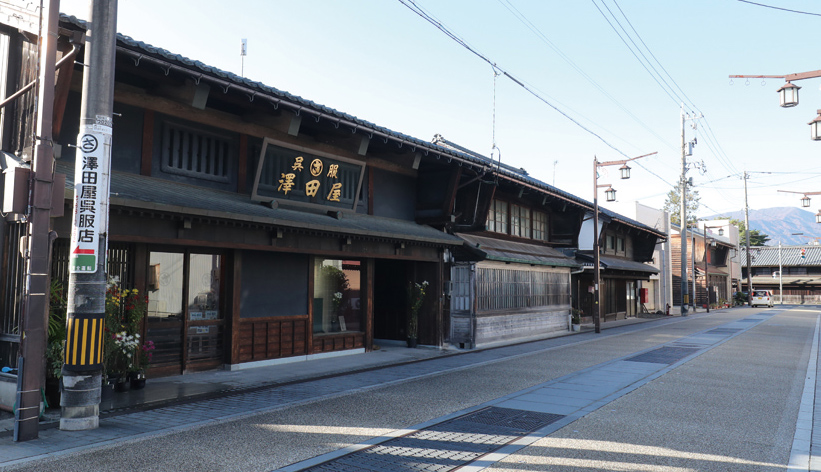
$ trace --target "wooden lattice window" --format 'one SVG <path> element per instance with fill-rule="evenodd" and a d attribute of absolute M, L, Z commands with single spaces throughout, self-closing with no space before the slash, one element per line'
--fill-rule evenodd
<path fill-rule="evenodd" d="M 230 165 L 233 159 L 234 144 L 230 137 L 222 136 L 167 121 L 164 125 L 162 145 L 162 168 L 163 172 L 219 182 L 228 182 Z"/>

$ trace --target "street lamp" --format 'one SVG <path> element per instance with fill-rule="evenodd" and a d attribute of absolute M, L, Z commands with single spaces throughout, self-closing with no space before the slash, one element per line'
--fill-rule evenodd
<path fill-rule="evenodd" d="M 818 115 L 814 119 L 808 123 L 811 129 L 811 139 L 817 141 L 821 140 L 821 109 L 817 111 Z"/>
<path fill-rule="evenodd" d="M 778 89 L 780 96 L 780 106 L 786 108 L 793 107 L 798 104 L 798 91 L 801 87 L 795 85 L 790 82 L 786 82 L 782 87 Z"/>
<path fill-rule="evenodd" d="M 810 195 L 821 195 L 821 191 L 813 192 L 804 192 L 794 191 L 782 190 L 778 190 L 778 192 L 787 193 L 791 193 L 803 195 L 804 196 L 800 199 L 801 203 L 801 206 L 806 208 L 810 206 L 811 202 Z"/>
<path fill-rule="evenodd" d="M 819 211 L 815 216 L 816 223 L 821 224 L 821 210 L 819 210 Z"/>
<path fill-rule="evenodd" d="M 598 168 L 608 166 L 621 165 L 620 169 L 620 175 L 622 179 L 628 179 L 630 176 L 630 168 L 627 163 L 637 159 L 657 154 L 657 152 L 652 153 L 623 160 L 615 161 L 599 162 L 594 155 L 593 169 L 594 209 L 594 222 L 593 226 L 594 236 L 593 252 L 594 256 L 594 312 L 593 316 L 594 320 L 595 333 L 601 333 L 601 315 L 600 292 L 600 261 L 599 238 L 599 225 L 598 188 L 608 187 L 605 193 L 608 202 L 613 202 L 616 198 L 616 190 L 609 184 L 598 184 Z"/>
<path fill-rule="evenodd" d="M 791 81 L 821 77 L 821 69 L 815 71 L 803 72 L 784 75 L 730 75 L 729 78 L 759 78 L 763 79 L 770 78 L 783 78 L 787 82 L 779 88 L 778 92 L 780 96 L 780 106 L 787 108 L 796 106 L 798 103 L 798 93 L 799 87 L 791 83 Z M 809 124 L 811 128 L 811 139 L 817 141 L 821 140 L 821 109 L 819 109 L 818 114 Z"/>

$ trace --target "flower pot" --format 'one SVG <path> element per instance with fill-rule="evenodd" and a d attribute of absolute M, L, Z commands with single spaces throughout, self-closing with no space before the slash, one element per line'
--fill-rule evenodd
<path fill-rule="evenodd" d="M 132 372 L 128 375 L 131 390 L 139 390 L 145 388 L 146 378 L 144 372 Z"/>
<path fill-rule="evenodd" d="M 573 332 L 580 332 L 580 324 L 571 324 L 571 328 Z"/>
<path fill-rule="evenodd" d="M 114 384 L 114 391 L 119 393 L 126 392 L 130 390 L 130 383 L 127 379 L 121 378 L 115 383 Z"/>
<path fill-rule="evenodd" d="M 408 348 L 416 348 L 417 346 L 417 338 L 415 337 L 409 337 L 407 340 L 407 344 Z"/>

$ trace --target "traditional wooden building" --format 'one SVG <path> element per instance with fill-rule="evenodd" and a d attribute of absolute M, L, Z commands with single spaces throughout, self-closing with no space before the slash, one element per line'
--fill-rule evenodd
<path fill-rule="evenodd" d="M 658 274 L 659 270 L 651 265 L 656 244 L 666 238 L 666 234 L 662 231 L 600 207 L 599 223 L 600 281 L 600 298 L 602 306 L 602 322 L 635 316 L 644 309 L 642 303 L 646 304 L 649 296 L 648 288 L 651 275 Z M 586 217 L 580 238 L 580 249 L 575 257 L 587 269 L 575 276 L 573 288 L 575 304 L 582 311 L 584 319 L 591 320 L 595 311 L 594 299 L 593 215 L 591 211 Z"/>
<path fill-rule="evenodd" d="M 696 307 L 705 308 L 708 303 L 713 306 L 732 302 L 733 292 L 732 261 L 737 249 L 737 229 L 725 220 L 727 224 L 707 224 L 707 230 L 702 221 L 700 229 L 688 228 L 687 253 L 688 293 Z M 674 305 L 681 306 L 681 243 L 680 226 L 672 225 L 673 230 L 671 234 L 673 269 L 673 295 Z"/>
<path fill-rule="evenodd" d="M 148 313 L 142 326 L 144 337 L 157 345 L 150 374 L 165 375 L 227 366 L 232 369 L 371 349 L 375 339 L 406 340 L 407 283 L 428 281 L 431 286 L 419 319 L 419 343 L 441 347 L 446 336 L 442 294 L 446 261 L 465 241 L 442 230 L 447 226 L 469 218 L 479 198 L 463 190 L 455 202 L 459 182 L 481 179 L 493 172 L 489 162 L 396 132 L 262 84 L 123 36 L 117 35 L 108 266 L 110 274 L 118 276 L 123 286 L 148 294 Z M 76 65 L 71 61 L 58 72 L 54 134 L 59 156 L 55 171 L 66 175 L 65 215 L 54 219 L 53 278 L 66 280 L 74 172 L 82 74 L 84 22 L 72 17 L 61 17 L 60 52 L 79 51 Z M 23 276 L 20 252 L 23 215 L 10 213 L 2 223 L 4 265 L 0 309 L 0 364 L 15 363 Z M 26 168 L 31 157 L 32 91 L 6 104 L 2 129 L 4 166 Z M 37 44 L 10 26 L 2 30 L 4 94 L 10 96 L 33 78 Z"/>
<path fill-rule="evenodd" d="M 465 346 L 514 341 L 567 328 L 574 285 L 573 272 L 583 270 L 575 255 L 582 223 L 592 204 L 528 176 L 524 170 L 501 164 L 438 138 L 428 143 L 262 84 L 118 34 L 116 52 L 108 269 L 126 287 L 148 295 L 148 312 L 142 324 L 142 335 L 157 345 L 150 374 L 156 376 L 219 368 L 237 369 L 370 350 L 377 340 L 406 340 L 409 283 L 430 282 L 419 320 L 419 343 L 434 346 Z M 78 54 L 57 72 L 54 131 L 58 173 L 67 176 L 62 210 L 53 220 L 52 278 L 67 280 L 77 141 L 85 23 L 73 17 L 60 18 L 60 55 Z M 21 259 L 25 210 L 8 212 L 0 229 L 3 263 L 0 285 L 0 364 L 9 365 L 16 360 L 24 274 Z M 24 92 L 6 103 L 0 130 L 5 173 L 30 166 L 34 93 Z M 646 247 L 662 236 L 658 231 L 612 213 L 610 230 L 626 241 L 621 249 L 604 250 L 606 270 L 645 274 Z M 3 95 L 10 96 L 34 78 L 36 43 L 13 27 L 0 27 Z"/>
<path fill-rule="evenodd" d="M 803 245 L 801 246 L 754 246 L 750 248 L 750 263 L 753 289 L 769 290 L 773 295 L 776 304 L 783 300 L 783 304 L 821 304 L 821 246 L 815 245 Z M 747 256 L 746 247 L 742 246 L 739 258 L 741 262 L 743 291 L 747 290 Z"/>
<path fill-rule="evenodd" d="M 451 271 L 451 342 L 461 345 L 480 345 L 521 340 L 567 330 L 572 307 L 582 309 L 587 319 L 592 319 L 592 225 L 587 224 L 594 204 L 529 176 L 525 170 L 499 163 L 496 168 L 496 178 L 485 195 L 479 217 L 472 225 L 462 226 L 456 234 L 468 243 L 458 253 Z M 651 260 L 655 244 L 666 237 L 663 232 L 602 208 L 601 241 L 605 320 L 635 316 L 639 309 L 638 290 L 642 282 L 658 271 L 646 263 Z M 433 141 L 480 158 L 482 157 L 438 136 Z M 590 246 L 584 250 L 585 241 Z"/>

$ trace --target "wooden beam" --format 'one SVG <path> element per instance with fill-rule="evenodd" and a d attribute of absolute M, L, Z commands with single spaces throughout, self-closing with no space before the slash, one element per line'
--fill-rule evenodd
<path fill-rule="evenodd" d="M 308 307 L 308 317 L 306 330 L 306 340 L 305 338 L 306 352 L 310 354 L 313 352 L 313 317 L 314 319 L 313 304 L 314 290 L 315 266 L 313 258 L 309 258 L 308 273 L 308 288 L 307 292 L 308 300 L 307 299 Z"/>
<path fill-rule="evenodd" d="M 152 169 L 153 146 L 154 126 L 154 113 L 152 110 L 144 109 L 143 131 L 141 157 L 140 175 L 150 176 Z"/>
<path fill-rule="evenodd" d="M 247 189 L 247 172 L 248 150 L 248 136 L 245 134 L 240 134 L 239 141 L 238 160 L 237 193 L 241 194 L 245 194 Z"/>
<path fill-rule="evenodd" d="M 290 122 L 287 118 L 274 116 L 264 124 L 259 121 L 249 122 L 236 115 L 208 108 L 204 110 L 199 110 L 173 100 L 149 94 L 145 90 L 117 82 L 115 86 L 115 102 L 130 105 L 174 117 L 228 131 L 259 138 L 273 138 L 283 142 L 297 146 L 309 147 L 316 150 L 339 156 L 361 161 L 361 157 L 355 152 L 345 150 L 333 145 L 314 141 L 303 133 L 299 139 L 288 134 Z M 75 79 L 72 83 L 72 89 L 79 89 L 80 85 L 76 79 L 79 75 L 75 75 Z M 405 168 L 405 172 L 415 174 L 413 170 Z"/>
<path fill-rule="evenodd" d="M 374 184 L 373 170 L 372 168 L 368 170 L 368 215 L 374 215 L 374 192 L 373 188 Z"/>
<path fill-rule="evenodd" d="M 229 300 L 231 303 L 231 308 L 229 311 L 231 331 L 230 336 L 230 353 L 229 364 L 240 364 L 240 326 L 241 320 L 240 316 L 241 284 L 242 263 L 241 256 L 241 251 L 237 249 L 232 252 L 231 274 L 227 278 L 232 281 L 232 288 Z"/>
<path fill-rule="evenodd" d="M 364 343 L 367 351 L 373 350 L 374 326 L 374 281 L 375 261 L 372 257 L 365 260 L 365 336 Z"/>
<path fill-rule="evenodd" d="M 370 141 L 370 138 L 367 136 L 362 136 L 358 152 L 359 155 L 364 156 L 367 154 L 368 149 Z"/>
<path fill-rule="evenodd" d="M 294 137 L 298 136 L 300 127 L 301 126 L 302 116 L 294 114 L 291 118 L 289 127 L 288 131 L 288 135 L 294 136 Z"/>
<path fill-rule="evenodd" d="M 74 70 L 74 60 L 68 60 L 58 69 L 58 73 L 54 95 L 52 130 L 52 134 L 55 141 L 59 140 L 69 92 L 71 87 L 71 83 Z M 61 43 L 59 47 L 62 54 L 65 55 L 72 50 L 71 44 Z"/>
<path fill-rule="evenodd" d="M 455 167 L 455 171 L 451 173 L 450 179 L 443 203 L 442 209 L 443 215 L 449 216 L 452 214 L 455 203 L 456 194 L 459 187 L 458 185 L 461 179 L 462 173 L 462 167 Z"/>

